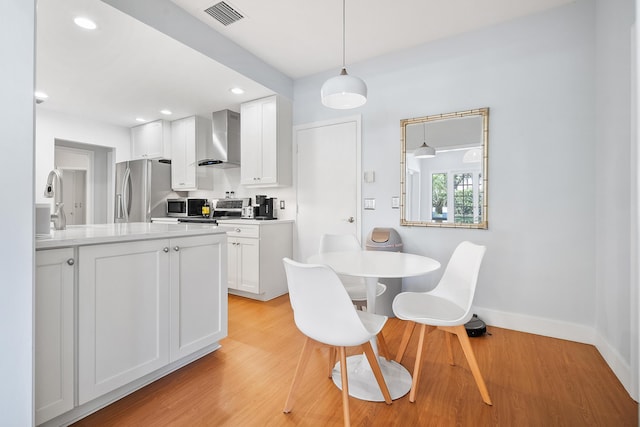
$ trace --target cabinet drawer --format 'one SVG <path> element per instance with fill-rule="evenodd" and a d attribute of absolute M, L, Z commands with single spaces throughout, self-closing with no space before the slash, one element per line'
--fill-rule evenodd
<path fill-rule="evenodd" d="M 259 225 L 253 225 L 225 224 L 225 227 L 228 227 L 227 235 L 231 237 L 242 237 L 259 238 Z"/>

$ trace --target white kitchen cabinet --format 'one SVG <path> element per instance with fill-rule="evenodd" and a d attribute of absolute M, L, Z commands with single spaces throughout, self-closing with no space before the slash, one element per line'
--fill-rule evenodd
<path fill-rule="evenodd" d="M 35 314 L 35 423 L 39 424 L 51 419 L 73 408 L 74 388 L 74 285 L 75 267 L 74 250 L 70 248 L 36 251 Z"/>
<path fill-rule="evenodd" d="M 78 388 L 79 403 L 83 404 L 169 364 L 169 240 L 149 240 L 138 242 L 83 246 L 79 248 L 78 335 Z"/>
<path fill-rule="evenodd" d="M 171 150 L 171 129 L 170 122 L 163 120 L 158 120 L 131 128 L 131 155 L 132 159 L 171 159 L 172 155 Z"/>
<path fill-rule="evenodd" d="M 222 220 L 219 224 L 229 227 L 228 236 L 228 283 L 229 293 L 242 296 L 265 301 L 287 293 L 288 291 L 282 258 L 287 257 L 292 258 L 292 221 L 274 221 Z"/>
<path fill-rule="evenodd" d="M 229 258 L 228 267 L 228 288 L 258 294 L 260 289 L 259 282 L 260 282 L 259 269 L 259 239 L 253 238 L 229 237 L 228 242 L 228 254 Z"/>
<path fill-rule="evenodd" d="M 175 361 L 218 341 L 227 335 L 227 300 L 226 272 L 227 262 L 225 246 L 226 240 L 225 235 L 207 235 L 195 237 L 177 238 L 170 240 L 170 269 L 171 273 L 170 288 L 170 309 L 171 315 L 170 330 L 170 360 Z"/>
<path fill-rule="evenodd" d="M 83 404 L 127 384 L 218 341 L 227 335 L 226 260 L 226 237 L 223 233 L 206 235 L 86 246 L 79 247 L 78 338 L 78 365 L 79 403 Z"/>
<path fill-rule="evenodd" d="M 241 184 L 254 187 L 291 186 L 292 178 L 292 111 L 290 102 L 285 98 L 276 95 L 241 104 Z"/>
<path fill-rule="evenodd" d="M 178 191 L 207 190 L 213 190 L 213 179 L 210 167 L 197 166 L 198 155 L 204 152 L 207 143 L 211 143 L 212 133 L 211 120 L 196 115 L 171 122 L 171 143 L 172 158 L 171 169 L 172 189 Z"/>

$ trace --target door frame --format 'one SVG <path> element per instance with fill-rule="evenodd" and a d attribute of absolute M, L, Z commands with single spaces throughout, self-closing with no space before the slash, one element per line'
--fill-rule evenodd
<path fill-rule="evenodd" d="M 78 148 L 69 147 L 65 145 L 55 145 L 55 152 L 59 151 L 64 152 L 78 156 L 84 159 L 86 163 L 82 166 L 76 165 L 65 165 L 59 166 L 59 161 L 54 153 L 55 165 L 56 168 L 62 170 L 82 170 L 86 172 L 85 191 L 85 224 L 94 224 L 94 195 L 93 188 L 95 184 L 93 179 L 94 163 L 94 151 Z"/>
<path fill-rule="evenodd" d="M 299 257 L 297 221 L 298 217 L 298 158 L 297 154 L 298 140 L 298 132 L 304 130 L 335 125 L 345 124 L 352 122 L 356 122 L 356 195 L 357 199 L 356 208 L 356 236 L 361 243 L 362 231 L 362 202 L 362 150 L 362 118 L 361 114 L 330 119 L 303 124 L 293 126 L 293 150 L 292 161 L 293 184 L 296 200 L 296 227 L 294 227 L 293 252 L 295 260 Z"/>

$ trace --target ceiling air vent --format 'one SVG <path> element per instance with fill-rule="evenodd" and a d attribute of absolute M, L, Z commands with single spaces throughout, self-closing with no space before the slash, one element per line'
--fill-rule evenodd
<path fill-rule="evenodd" d="M 226 2 L 222 1 L 206 9 L 205 8 L 205 12 L 211 16 L 223 25 L 227 26 L 238 21 L 245 17 L 237 11 Z"/>

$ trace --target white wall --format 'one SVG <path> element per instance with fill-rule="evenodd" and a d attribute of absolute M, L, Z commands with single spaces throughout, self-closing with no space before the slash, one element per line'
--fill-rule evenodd
<path fill-rule="evenodd" d="M 4 426 L 33 426 L 33 325 L 34 229 L 33 167 L 34 137 L 34 104 L 35 0 L 3 0 L 0 16 L 0 56 L 2 63 L 0 67 L 0 148 L 2 152 L 3 164 L 0 170 L 0 179 L 11 199 L 12 209 L 4 209 L 0 215 L 0 233 L 3 243 L 0 247 L 0 340 L 2 347 L 0 354 L 0 415 Z"/>
<path fill-rule="evenodd" d="M 423 253 L 446 263 L 456 244 L 467 239 L 488 245 L 476 303 L 492 313 L 494 324 L 503 322 L 499 312 L 536 317 L 562 323 L 577 340 L 590 340 L 590 328 L 595 327 L 595 243 L 593 198 L 595 181 L 594 92 L 594 11 L 592 2 L 586 1 L 454 38 L 447 39 L 348 68 L 350 73 L 362 77 L 369 86 L 369 100 L 360 110 L 363 115 L 363 169 L 376 171 L 376 183 L 363 185 L 363 197 L 378 198 L 377 211 L 363 211 L 363 236 L 376 226 L 392 226 L 399 230 L 408 252 Z M 488 211 L 489 231 L 399 227 L 399 210 L 390 209 L 390 200 L 400 192 L 400 119 L 469 109 L 490 106 Z M 323 108 L 319 101 L 319 87 L 329 74 L 298 80 L 295 86 L 294 125 L 326 119 L 342 113 Z"/>
<path fill-rule="evenodd" d="M 36 111 L 36 144 L 35 167 L 35 187 L 36 203 L 50 203 L 50 199 L 43 198 L 43 190 L 49 171 L 54 168 L 55 150 L 55 139 L 104 147 L 114 148 L 115 154 L 115 162 L 128 160 L 130 156 L 130 132 L 128 128 L 118 126 L 57 112 L 51 111 L 39 106 Z"/>
<path fill-rule="evenodd" d="M 632 260 L 634 243 L 630 232 L 633 194 L 637 189 L 630 178 L 637 174 L 637 159 L 632 158 L 631 119 L 631 28 L 635 18 L 633 0 L 599 0 L 596 4 L 596 45 L 597 67 L 596 90 L 597 135 L 596 156 L 596 187 L 594 197 L 596 213 L 596 328 L 597 334 L 596 345 L 619 378 L 629 377 L 636 379 L 625 385 L 637 399 L 637 366 L 631 369 L 632 352 L 638 347 L 638 327 L 632 328 L 631 313 L 637 311 L 638 303 L 630 297 L 637 294 L 631 288 L 638 285 L 631 280 L 632 269 L 636 268 L 636 261 Z"/>

